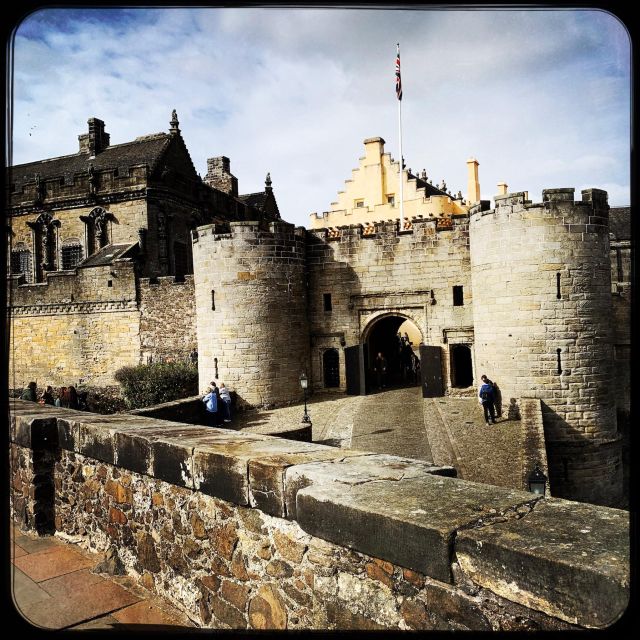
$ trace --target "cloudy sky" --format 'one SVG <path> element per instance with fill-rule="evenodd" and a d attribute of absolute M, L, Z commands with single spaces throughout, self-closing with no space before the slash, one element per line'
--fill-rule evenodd
<path fill-rule="evenodd" d="M 326 211 L 363 153 L 363 139 L 382 135 L 393 158 L 399 158 L 394 69 L 396 42 L 401 44 L 403 90 L 403 150 L 408 168 L 426 171 L 435 183 L 444 178 L 451 190 L 466 192 L 466 159 L 473 155 L 479 160 L 482 198 L 492 198 L 498 182 L 507 181 L 510 191 L 526 191 L 538 202 L 544 187 L 606 188 L 612 205 L 630 204 L 630 45 L 626 30 L 614 16 L 601 11 L 472 11 L 329 9 L 44 9 L 30 15 L 16 28 L 13 52 L 13 164 L 78 152 L 77 135 L 86 131 L 89 116 L 104 120 L 113 145 L 145 134 L 168 130 L 171 110 L 177 109 L 181 130 L 198 172 L 205 175 L 207 157 L 227 155 L 242 194 L 262 190 L 269 170 L 283 219 L 308 226 L 309 213 Z"/>

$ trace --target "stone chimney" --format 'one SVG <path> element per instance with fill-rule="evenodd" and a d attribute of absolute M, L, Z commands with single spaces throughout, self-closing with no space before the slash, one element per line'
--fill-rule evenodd
<path fill-rule="evenodd" d="M 230 161 L 228 157 L 222 156 L 207 159 L 207 166 L 208 170 L 204 180 L 205 183 L 212 187 L 235 197 L 238 197 L 238 182 L 236 177 L 231 174 L 230 169 Z"/>
<path fill-rule="evenodd" d="M 497 195 L 505 195 L 507 194 L 508 186 L 505 182 L 501 182 L 497 184 L 498 191 Z"/>
<path fill-rule="evenodd" d="M 372 165 L 381 164 L 381 157 L 384 153 L 384 146 L 385 142 L 383 138 L 379 137 L 372 137 L 364 140 L 365 150 L 365 165 Z"/>
<path fill-rule="evenodd" d="M 110 143 L 110 134 L 105 132 L 105 123 L 101 120 L 97 118 L 90 118 L 88 121 L 88 133 L 82 134 L 78 136 L 79 144 L 79 151 L 82 153 L 89 153 L 90 156 L 94 156 L 108 147 Z"/>
<path fill-rule="evenodd" d="M 479 162 L 474 158 L 467 159 L 468 174 L 467 204 L 472 205 L 478 203 L 480 200 L 480 188 L 478 174 L 478 170 Z"/>

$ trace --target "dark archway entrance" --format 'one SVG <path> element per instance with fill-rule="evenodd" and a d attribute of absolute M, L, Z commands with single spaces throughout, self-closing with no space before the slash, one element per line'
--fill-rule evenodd
<path fill-rule="evenodd" d="M 333 348 L 324 351 L 322 358 L 323 364 L 323 374 L 324 386 L 327 388 L 332 388 L 339 387 L 340 380 L 339 379 L 339 355 L 337 349 Z"/>
<path fill-rule="evenodd" d="M 473 385 L 473 379 L 471 353 L 469 346 L 461 344 L 456 345 L 451 345 L 451 381 L 452 387 L 459 388 L 465 388 Z"/>
<path fill-rule="evenodd" d="M 378 390 L 382 386 L 386 388 L 402 386 L 415 386 L 420 384 L 419 369 L 415 362 L 419 363 L 419 348 L 422 338 L 419 330 L 412 322 L 401 316 L 387 316 L 380 319 L 371 327 L 366 340 L 366 368 L 367 390 L 372 391 Z M 386 374 L 381 379 L 375 370 L 376 358 L 379 353 L 382 353 L 387 363 Z"/>

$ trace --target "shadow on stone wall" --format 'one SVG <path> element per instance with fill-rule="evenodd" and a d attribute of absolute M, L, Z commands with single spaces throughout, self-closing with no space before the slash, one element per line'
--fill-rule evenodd
<path fill-rule="evenodd" d="M 612 438 L 587 438 L 584 433 L 572 427 L 545 403 L 541 402 L 549 469 L 549 480 L 553 496 L 571 500 L 605 506 L 622 507 L 626 491 L 623 486 L 622 438 L 619 434 Z M 554 425 L 553 432 L 562 434 L 562 440 L 553 437 L 553 433 L 549 427 L 550 422 Z"/>

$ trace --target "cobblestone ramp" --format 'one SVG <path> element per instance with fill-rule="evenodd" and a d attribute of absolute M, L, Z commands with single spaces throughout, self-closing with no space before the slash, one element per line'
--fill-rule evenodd
<path fill-rule="evenodd" d="M 432 462 L 433 458 L 425 428 L 420 387 L 391 390 L 365 397 L 353 419 L 353 429 L 351 441 L 351 448 L 412 458 Z"/>
<path fill-rule="evenodd" d="M 481 408 L 475 399 L 457 398 L 435 398 L 424 400 L 425 425 L 434 454 L 434 462 L 438 464 L 450 464 L 458 469 L 458 478 L 512 488 L 521 488 L 523 435 L 522 422 L 500 418 L 496 425 L 486 426 Z"/>

